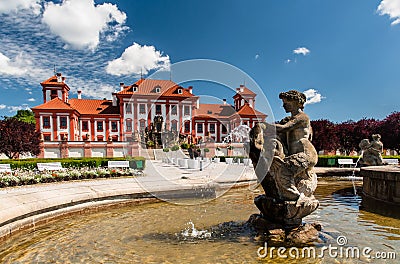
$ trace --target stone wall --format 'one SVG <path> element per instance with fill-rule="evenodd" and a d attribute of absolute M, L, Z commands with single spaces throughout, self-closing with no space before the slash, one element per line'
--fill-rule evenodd
<path fill-rule="evenodd" d="M 102 142 L 80 141 L 61 141 L 57 142 L 41 142 L 41 152 L 38 156 L 38 158 L 67 158 L 72 157 L 76 158 L 89 157 L 112 157 L 139 156 L 139 142 Z"/>
<path fill-rule="evenodd" d="M 374 166 L 362 168 L 361 167 L 360 174 L 363 178 L 363 195 L 383 202 L 400 206 L 400 167 L 395 165 L 391 166 Z"/>

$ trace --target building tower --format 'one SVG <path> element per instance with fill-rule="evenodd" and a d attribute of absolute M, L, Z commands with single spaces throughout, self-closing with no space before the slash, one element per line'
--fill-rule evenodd
<path fill-rule="evenodd" d="M 56 74 L 45 81 L 41 83 L 43 95 L 44 103 L 45 103 L 55 98 L 60 98 L 63 102 L 68 103 L 69 92 L 70 90 L 69 86 L 65 83 L 65 77 L 63 77 L 61 73 L 56 73 Z"/>

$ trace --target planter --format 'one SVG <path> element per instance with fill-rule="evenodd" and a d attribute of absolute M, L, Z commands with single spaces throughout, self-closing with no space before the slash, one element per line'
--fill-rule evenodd
<path fill-rule="evenodd" d="M 179 167 L 182 168 L 187 168 L 188 166 L 188 159 L 179 159 L 178 162 Z"/>
<path fill-rule="evenodd" d="M 188 159 L 188 168 L 191 169 L 195 169 L 199 168 L 199 162 L 198 160 L 194 160 L 190 159 L 189 161 Z"/>
<path fill-rule="evenodd" d="M 233 158 L 225 158 L 226 165 L 227 164 L 233 164 Z"/>
<path fill-rule="evenodd" d="M 250 164 L 250 159 L 249 158 L 245 158 L 243 159 L 243 163 L 245 166 L 249 166 Z"/>

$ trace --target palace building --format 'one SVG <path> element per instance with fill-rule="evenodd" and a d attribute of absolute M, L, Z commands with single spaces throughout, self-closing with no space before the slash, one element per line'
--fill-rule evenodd
<path fill-rule="evenodd" d="M 70 88 L 62 74 L 58 73 L 41 83 L 43 95 L 43 104 L 31 108 L 35 115 L 37 130 L 41 132 L 43 141 L 41 157 L 114 157 L 137 154 L 140 143 L 135 146 L 135 142 L 143 140 L 144 132 L 153 131 L 171 131 L 186 138 L 190 143 L 200 139 L 207 138 L 219 143 L 236 127 L 240 125 L 247 125 L 251 128 L 257 122 L 264 121 L 267 116 L 255 109 L 256 94 L 243 85 L 236 89 L 236 93 L 233 97 L 234 106 L 227 104 L 225 98 L 222 104 L 199 104 L 199 97 L 194 94 L 191 86 L 185 88 L 169 80 L 140 79 L 130 86 L 120 82 L 119 88 L 112 93 L 112 100 L 82 99 L 82 92 L 78 91 L 78 98 L 69 98 Z M 156 124 L 154 120 L 162 120 Z"/>

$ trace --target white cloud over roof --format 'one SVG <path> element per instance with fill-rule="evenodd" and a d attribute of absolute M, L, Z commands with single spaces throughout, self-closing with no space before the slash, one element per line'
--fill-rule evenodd
<path fill-rule="evenodd" d="M 0 3 L 0 14 L 3 13 L 8 14 L 6 13 L 17 12 L 20 10 L 29 10 L 33 12 L 35 14 L 39 14 L 41 9 L 41 5 L 40 4 L 41 0 L 1 0 Z"/>
<path fill-rule="evenodd" d="M 314 89 L 309 89 L 303 92 L 306 96 L 306 100 L 307 98 L 305 105 L 309 104 L 313 104 L 321 102 L 321 101 L 324 97 L 316 90 Z"/>
<path fill-rule="evenodd" d="M 380 15 L 389 15 L 390 18 L 394 20 L 391 24 L 391 25 L 395 25 L 400 23 L 400 0 L 382 0 L 379 5 L 377 9 Z"/>
<path fill-rule="evenodd" d="M 293 51 L 294 54 L 301 54 L 305 56 L 306 55 L 310 53 L 310 50 L 305 47 L 300 47 L 294 50 Z"/>
<path fill-rule="evenodd" d="M 126 48 L 121 57 L 111 61 L 109 61 L 106 67 L 106 72 L 112 75 L 120 76 L 122 75 L 135 74 L 137 75 L 141 73 L 146 74 L 151 70 L 165 69 L 165 70 L 169 69 L 170 65 L 170 60 L 168 55 L 163 55 L 162 52 L 156 50 L 154 46 L 142 46 L 138 43 L 134 43 L 130 47 Z"/>
<path fill-rule="evenodd" d="M 105 3 L 100 5 L 95 5 L 94 0 L 64 0 L 61 4 L 56 4 L 52 2 L 48 2 L 45 6 L 42 20 L 50 29 L 52 33 L 58 36 L 70 47 L 74 49 L 95 49 L 99 43 L 100 39 L 100 34 L 104 33 L 108 33 L 107 40 L 114 40 L 121 32 L 127 28 L 123 26 L 127 17 L 125 13 L 119 10 L 117 6 L 109 3 Z"/>

